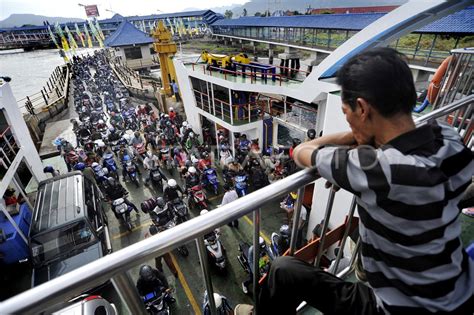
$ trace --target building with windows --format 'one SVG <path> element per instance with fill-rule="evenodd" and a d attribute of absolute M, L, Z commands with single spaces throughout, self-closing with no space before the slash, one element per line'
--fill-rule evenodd
<path fill-rule="evenodd" d="M 115 55 L 120 58 L 122 62 L 132 69 L 138 69 L 149 68 L 156 65 L 153 56 L 155 53 L 153 49 L 153 39 L 147 34 L 138 29 L 128 21 L 123 20 L 117 30 L 107 37 L 104 43 L 107 47 L 115 48 Z"/>

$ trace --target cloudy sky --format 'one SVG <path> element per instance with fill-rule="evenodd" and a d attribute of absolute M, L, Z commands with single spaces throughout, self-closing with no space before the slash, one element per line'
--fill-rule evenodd
<path fill-rule="evenodd" d="M 97 4 L 99 9 L 100 18 L 110 17 L 114 14 L 105 10 L 110 10 L 125 15 L 141 15 L 157 13 L 158 14 L 162 12 L 166 13 L 177 12 L 187 8 L 196 8 L 203 9 L 234 4 L 242 4 L 250 0 L 153 0 L 0 0 L 0 20 L 7 18 L 10 14 L 17 13 L 28 13 L 49 16 L 72 17 L 85 18 L 84 8 L 80 7 L 78 3 L 86 5 Z"/>

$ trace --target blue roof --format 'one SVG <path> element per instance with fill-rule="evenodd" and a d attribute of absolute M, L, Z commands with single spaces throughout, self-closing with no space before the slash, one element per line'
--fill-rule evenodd
<path fill-rule="evenodd" d="M 378 19 L 385 15 L 385 13 L 354 13 L 352 14 L 325 14 L 311 15 L 291 16 L 269 17 L 241 17 L 237 19 L 221 19 L 212 24 L 212 27 L 284 27 L 309 28 L 348 30 L 359 31 Z M 434 22 L 416 31 L 420 33 L 448 33 L 452 34 L 456 33 L 469 34 L 474 34 L 474 7 L 469 7 Z"/>
<path fill-rule="evenodd" d="M 110 35 L 105 39 L 104 44 L 109 47 L 126 46 L 138 45 L 143 44 L 149 44 L 154 42 L 152 38 L 147 34 L 143 32 L 138 29 L 128 21 L 123 21 L 117 29 L 117 30 Z"/>

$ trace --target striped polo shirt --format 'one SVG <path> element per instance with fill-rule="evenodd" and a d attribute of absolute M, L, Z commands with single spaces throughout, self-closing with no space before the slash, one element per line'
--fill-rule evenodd
<path fill-rule="evenodd" d="M 473 153 L 464 146 L 458 134 L 450 127 L 433 121 L 402 135 L 377 149 L 369 146 L 350 148 L 335 146 L 325 146 L 313 152 L 312 161 L 322 177 L 356 195 L 358 200 L 358 210 L 361 222 L 359 228 L 362 247 L 362 262 L 367 275 L 368 283 L 373 290 L 379 306 L 388 314 L 422 314 L 432 312 L 449 312 L 460 306 L 474 294 L 474 262 L 467 256 L 460 239 L 461 227 L 458 204 L 474 173 Z"/>

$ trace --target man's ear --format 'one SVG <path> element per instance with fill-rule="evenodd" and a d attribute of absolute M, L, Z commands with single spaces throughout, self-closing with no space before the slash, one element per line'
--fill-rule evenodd
<path fill-rule="evenodd" d="M 362 121 L 366 121 L 371 118 L 371 107 L 367 101 L 363 98 L 357 98 L 356 103 L 357 108 L 356 111 Z"/>

